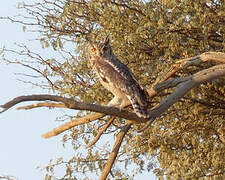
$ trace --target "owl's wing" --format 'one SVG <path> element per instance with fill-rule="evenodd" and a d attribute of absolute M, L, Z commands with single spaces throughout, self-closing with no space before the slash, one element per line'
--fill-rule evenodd
<path fill-rule="evenodd" d="M 136 80 L 133 74 L 128 67 L 120 62 L 119 63 L 104 59 L 105 60 L 99 60 L 95 61 L 94 66 L 96 72 L 100 79 L 100 80 L 104 82 L 104 85 L 106 82 L 108 87 L 107 89 L 113 93 L 116 97 L 116 94 L 112 92 L 115 90 L 109 88 L 115 88 L 119 90 L 115 92 L 120 92 L 124 93 L 131 102 L 134 109 L 137 114 L 142 117 L 147 118 L 148 114 L 147 115 L 147 110 L 148 100 L 144 91 L 137 81 Z"/>

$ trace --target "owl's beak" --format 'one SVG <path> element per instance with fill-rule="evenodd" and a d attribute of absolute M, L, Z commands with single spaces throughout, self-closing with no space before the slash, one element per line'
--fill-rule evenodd
<path fill-rule="evenodd" d="M 91 42 L 89 42 L 89 47 L 92 49 L 96 48 L 95 47 L 93 43 Z"/>

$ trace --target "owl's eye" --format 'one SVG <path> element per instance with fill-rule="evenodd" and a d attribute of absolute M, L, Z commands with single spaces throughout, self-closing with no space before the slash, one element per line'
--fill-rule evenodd
<path fill-rule="evenodd" d="M 92 48 L 92 52 L 96 52 L 98 50 L 96 48 Z"/>

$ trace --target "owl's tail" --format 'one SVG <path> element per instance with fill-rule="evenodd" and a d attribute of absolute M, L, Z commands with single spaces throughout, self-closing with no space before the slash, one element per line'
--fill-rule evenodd
<path fill-rule="evenodd" d="M 135 112 L 138 116 L 142 118 L 146 118 L 146 119 L 150 117 L 150 113 L 149 115 L 148 110 L 147 104 L 146 106 L 141 105 L 136 101 L 131 101 L 132 106 Z"/>

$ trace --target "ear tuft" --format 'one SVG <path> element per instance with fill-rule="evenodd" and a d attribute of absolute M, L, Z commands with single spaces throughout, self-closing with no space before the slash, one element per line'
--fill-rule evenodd
<path fill-rule="evenodd" d="M 109 41 L 109 35 L 107 35 L 104 41 L 104 45 L 105 43 L 106 45 L 109 44 L 110 39 Z"/>

